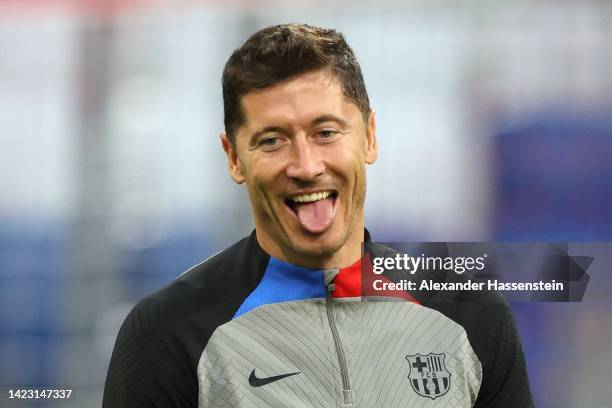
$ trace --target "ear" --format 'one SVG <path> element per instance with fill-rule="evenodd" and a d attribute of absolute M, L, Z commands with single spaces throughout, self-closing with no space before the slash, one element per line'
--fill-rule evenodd
<path fill-rule="evenodd" d="M 368 120 L 366 131 L 365 146 L 365 162 L 368 164 L 372 164 L 376 161 L 378 154 L 378 146 L 376 134 L 376 130 L 375 111 L 371 110 Z"/>
<path fill-rule="evenodd" d="M 221 141 L 223 149 L 224 150 L 228 160 L 228 167 L 230 175 L 236 183 L 241 184 L 245 182 L 245 177 L 240 167 L 239 161 L 235 147 L 225 132 L 222 132 L 220 136 Z"/>

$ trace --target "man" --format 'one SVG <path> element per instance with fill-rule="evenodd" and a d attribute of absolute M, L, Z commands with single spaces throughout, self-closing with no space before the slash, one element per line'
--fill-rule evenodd
<path fill-rule="evenodd" d="M 266 28 L 254 34 L 228 60 L 222 77 L 226 132 L 220 136 L 233 180 L 248 187 L 256 230 L 250 236 L 186 272 L 168 286 L 141 301 L 128 316 L 119 333 L 109 369 L 103 407 L 394 407 L 532 407 L 521 348 L 506 304 L 497 298 L 488 299 L 487 308 L 480 302 L 435 304 L 421 295 L 398 294 L 396 301 L 361 301 L 361 244 L 370 238 L 364 228 L 365 166 L 377 159 L 376 126 L 359 66 L 343 36 L 336 31 L 303 25 L 291 24 Z"/>

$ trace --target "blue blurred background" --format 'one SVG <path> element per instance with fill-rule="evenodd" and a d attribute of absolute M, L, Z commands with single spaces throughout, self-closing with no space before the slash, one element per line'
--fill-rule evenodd
<path fill-rule="evenodd" d="M 112 347 L 120 323 L 137 300 L 175 278 L 182 271 L 251 232 L 252 224 L 246 191 L 230 182 L 218 137 L 222 127 L 220 73 L 232 50 L 259 28 L 281 22 L 304 22 L 337 28 L 345 34 L 361 62 L 373 106 L 377 111 L 380 158 L 368 171 L 367 225 L 377 241 L 612 241 L 612 3 L 607 1 L 375 1 L 181 1 L 49 0 L 45 2 L 4 0 L 0 7 L 0 388 L 50 386 L 74 388 L 74 401 L 57 406 L 98 407 Z M 592 276 L 590 291 L 599 291 L 601 300 L 572 304 L 513 304 L 527 357 L 530 379 L 538 408 L 612 407 L 612 307 L 604 298 L 612 288 L 612 275 Z"/>

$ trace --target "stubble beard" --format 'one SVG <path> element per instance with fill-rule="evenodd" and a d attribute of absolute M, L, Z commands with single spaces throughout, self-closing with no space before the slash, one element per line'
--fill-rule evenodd
<path fill-rule="evenodd" d="M 298 259 L 306 257 L 318 258 L 322 260 L 332 258 L 346 243 L 350 238 L 360 218 L 363 220 L 366 186 L 365 169 L 357 178 L 356 184 L 354 192 L 352 202 L 352 207 L 345 216 L 346 227 L 339 237 L 328 245 L 310 244 L 301 245 L 298 240 L 293 240 L 289 225 L 283 225 L 281 214 L 284 208 L 280 208 L 276 211 L 271 199 L 261 192 L 249 189 L 251 202 L 266 203 L 267 209 L 262 206 L 252 206 L 257 226 L 270 225 L 278 226 L 264 233 L 274 242 L 276 247 L 283 255 L 286 261 L 293 263 Z M 300 230 L 295 233 L 300 234 Z"/>
<path fill-rule="evenodd" d="M 365 201 L 366 186 L 365 171 L 361 175 L 361 180 L 363 180 L 356 189 L 352 202 L 352 207 L 345 216 L 345 221 L 346 227 L 339 237 L 333 242 L 327 245 L 319 245 L 313 248 L 311 245 L 300 245 L 296 242 L 292 241 L 290 236 L 287 232 L 283 230 L 287 238 L 287 243 L 292 252 L 301 256 L 307 256 L 315 258 L 328 259 L 333 257 L 347 242 L 350 238 L 358 224 L 358 220 L 363 220 L 364 205 Z"/>

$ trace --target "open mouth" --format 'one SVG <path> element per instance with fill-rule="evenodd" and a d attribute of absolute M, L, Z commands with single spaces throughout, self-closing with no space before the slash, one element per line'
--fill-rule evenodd
<path fill-rule="evenodd" d="M 317 192 L 292 195 L 285 199 L 285 204 L 296 216 L 303 228 L 312 233 L 320 233 L 326 230 L 330 225 L 335 213 L 335 206 L 338 193 L 332 190 L 326 190 Z"/>

